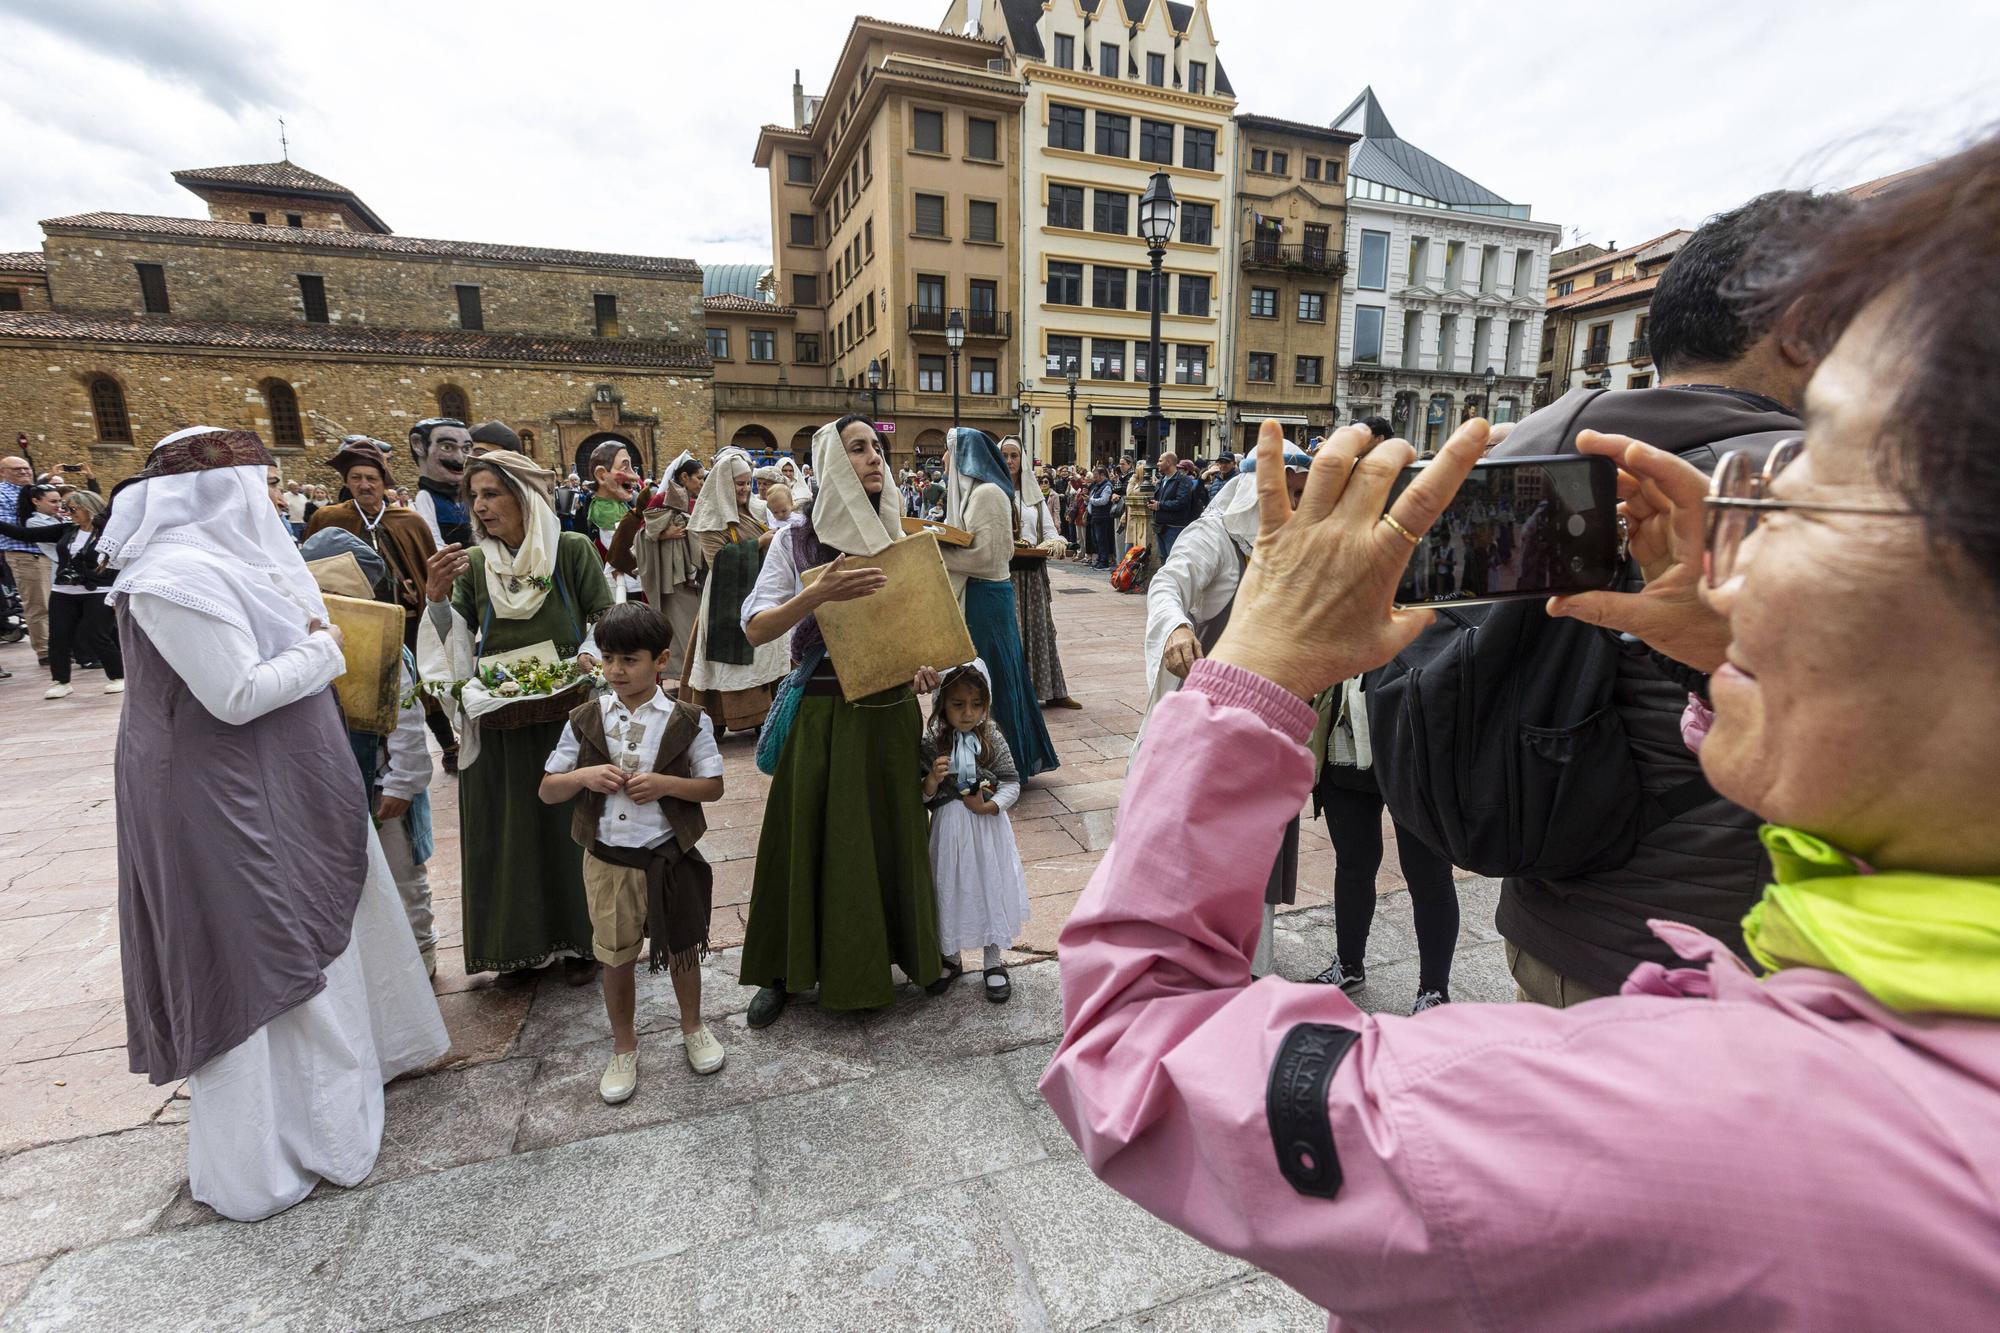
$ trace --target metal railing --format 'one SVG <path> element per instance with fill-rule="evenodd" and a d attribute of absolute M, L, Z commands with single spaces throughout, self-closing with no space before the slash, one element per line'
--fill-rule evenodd
<path fill-rule="evenodd" d="M 1011 313 L 1003 311 L 965 311 L 963 316 L 968 337 L 992 337 L 1003 338 L 1011 336 Z M 908 328 L 914 332 L 943 334 L 946 330 L 950 309 L 913 304 L 908 307 Z"/>
<path fill-rule="evenodd" d="M 1260 239 L 1254 239 L 1244 243 L 1241 249 L 1241 262 L 1246 266 L 1297 270 L 1335 275 L 1346 273 L 1348 261 L 1345 252 L 1331 245 L 1298 243 L 1286 244 Z"/>
<path fill-rule="evenodd" d="M 1632 340 L 1629 345 L 1628 352 L 1628 360 L 1633 362 L 1650 361 L 1649 337 L 1643 335 Z"/>
<path fill-rule="evenodd" d="M 1587 345 L 1582 353 L 1581 364 L 1585 367 L 1602 367 L 1609 364 L 1609 345 L 1592 343 Z"/>

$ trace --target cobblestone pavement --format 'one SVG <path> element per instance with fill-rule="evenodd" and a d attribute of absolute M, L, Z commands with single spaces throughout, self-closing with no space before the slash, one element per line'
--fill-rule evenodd
<path fill-rule="evenodd" d="M 252 1227 L 223 1222 L 185 1193 L 186 1100 L 127 1072 L 118 959 L 111 760 L 119 701 L 84 671 L 70 700 L 43 703 L 44 680 L 25 644 L 0 648 L 10 725 L 0 743 L 7 788 L 0 838 L 0 1329 L 703 1327 L 744 1329 L 1323 1329 L 1325 1316 L 1283 1286 L 1168 1229 L 1096 1183 L 1033 1088 L 1061 1032 L 1055 937 L 1107 843 L 1142 702 L 1143 599 L 1112 593 L 1103 576 L 1065 566 L 1054 575 L 1061 652 L 1080 711 L 1046 714 L 1064 766 L 1032 782 L 1014 817 L 1035 908 L 1007 1007 L 988 1005 L 969 981 L 938 1001 L 909 990 L 891 1010 L 855 1017 L 795 1004 L 775 1027 L 748 1032 L 732 947 L 705 965 L 705 1007 L 730 1056 L 721 1074 L 697 1080 L 682 1061 L 671 988 L 641 974 L 642 1084 L 630 1103 L 607 1109 L 595 1094 L 609 1036 L 596 989 L 465 977 L 460 966 L 457 821 L 453 782 L 437 780 L 439 852 L 431 867 L 443 951 L 437 989 L 454 1045 L 437 1067 L 389 1088 L 385 1143 L 374 1175 L 351 1191 L 325 1187 L 288 1213 Z M 717 865 L 716 945 L 740 945 L 766 784 L 743 736 L 725 741 L 729 798 L 712 809 L 705 851 Z M 1284 976 L 1307 978 L 1332 958 L 1332 855 L 1322 824 L 1306 824 L 1299 907 L 1281 919 L 1276 958 Z M 1407 1013 L 1415 988 L 1415 940 L 1393 850 L 1384 859 L 1364 1004 Z M 1465 878 L 1455 998 L 1509 999 L 1489 882 Z"/>

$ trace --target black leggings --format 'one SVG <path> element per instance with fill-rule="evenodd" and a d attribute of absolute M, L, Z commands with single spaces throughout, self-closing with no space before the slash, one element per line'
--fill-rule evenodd
<path fill-rule="evenodd" d="M 1319 795 L 1336 856 L 1334 898 L 1337 955 L 1345 969 L 1361 967 L 1377 901 L 1376 877 L 1383 857 L 1382 818 L 1385 803 L 1379 792 L 1356 790 L 1323 781 Z M 1459 906 L 1450 862 L 1397 823 L 1395 829 L 1399 862 L 1410 891 L 1419 955 L 1419 991 L 1448 992 L 1450 972 L 1459 929 Z"/>
<path fill-rule="evenodd" d="M 121 680 L 123 673 L 115 616 L 101 592 L 77 593 L 51 591 L 49 603 L 49 667 L 52 683 L 70 684 L 72 655 L 100 662 L 109 680 Z"/>

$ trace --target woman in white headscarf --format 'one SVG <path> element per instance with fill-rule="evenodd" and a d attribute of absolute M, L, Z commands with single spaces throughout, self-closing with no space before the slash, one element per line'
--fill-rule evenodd
<path fill-rule="evenodd" d="M 851 414 L 820 429 L 812 446 L 820 490 L 803 508 L 803 519 L 776 532 L 755 587 L 741 608 L 742 627 L 753 646 L 783 640 L 802 690 L 793 716 L 781 705 L 766 726 L 785 729 L 759 743 L 780 746 L 761 833 L 739 980 L 760 988 L 747 1013 L 752 1028 L 775 1022 L 791 994 L 817 989 L 822 1008 L 865 1009 L 889 1005 L 897 993 L 891 965 L 920 986 L 936 981 L 940 968 L 936 907 L 930 870 L 928 823 L 916 766 L 922 719 L 915 693 L 937 688 L 937 673 L 925 668 L 911 683 L 856 702 L 843 698 L 815 617 L 821 605 L 867 597 L 887 584 L 879 569 L 847 567 L 846 558 L 875 556 L 901 537 L 900 504 L 879 438 L 867 418 Z M 822 565 L 829 567 L 807 588 L 802 574 Z"/>
<path fill-rule="evenodd" d="M 690 534 L 689 523 L 706 474 L 693 453 L 685 450 L 672 461 L 656 490 L 642 492 L 614 536 L 609 556 L 614 566 L 636 574 L 646 601 L 665 616 L 674 635 L 665 674 L 684 681 L 688 671 L 688 654 L 701 604 L 703 564 L 699 547 Z"/>
<path fill-rule="evenodd" d="M 434 557 L 429 570 L 427 622 L 419 637 L 419 660 L 426 680 L 467 680 L 481 658 L 547 643 L 561 660 L 587 653 L 589 627 L 614 601 L 602 562 L 588 536 L 562 530 L 552 505 L 554 476 L 521 454 L 495 449 L 468 462 L 463 482 L 476 549 L 447 546 Z M 582 880 L 582 849 L 571 839 L 568 807 L 542 804 L 537 793 L 544 764 L 562 735 L 564 719 L 500 730 L 461 717 L 459 804 L 462 824 L 461 846 L 464 964 L 466 973 L 524 971 L 563 958 L 571 981 L 581 985 L 595 974 L 591 929 Z M 456 710 L 448 694 L 440 702 Z"/>
<path fill-rule="evenodd" d="M 754 729 L 762 724 L 772 702 L 773 686 L 790 672 L 789 646 L 780 639 L 753 646 L 742 632 L 740 610 L 756 583 L 772 530 L 750 512 L 752 461 L 747 451 L 731 446 L 718 455 L 701 490 L 689 526 L 707 571 L 694 633 L 687 683 L 680 696 L 705 709 L 719 737 L 730 730 Z"/>
<path fill-rule="evenodd" d="M 191 1093 L 188 1162 L 191 1195 L 229 1218 L 252 1222 L 295 1204 L 322 1178 L 353 1186 L 372 1171 L 383 1134 L 383 1083 L 440 1056 L 449 1043 L 380 846 L 331 682 L 345 671 L 340 636 L 266 488 L 276 488 L 276 465 L 254 433 L 197 426 L 162 439 L 142 471 L 116 489 L 98 547 L 118 573 L 110 594 L 119 623 L 127 683 L 116 753 L 120 948 L 131 1068 L 163 1087 L 187 1079 Z"/>
<path fill-rule="evenodd" d="M 1069 695 L 1058 650 L 1052 611 L 1052 592 L 1047 572 L 1048 559 L 1060 559 L 1068 547 L 1032 469 L 1024 466 L 1020 438 L 1008 435 L 998 445 L 1015 487 L 1016 545 L 1044 551 L 1043 557 L 1018 555 L 1009 562 L 1022 647 L 1033 682 L 1035 698 L 1046 707 L 1077 709 L 1082 706 Z"/>
<path fill-rule="evenodd" d="M 972 642 L 991 674 L 993 720 L 1007 740 L 1023 780 L 1060 766 L 1041 714 L 1035 686 L 1023 653 L 1010 568 L 1018 529 L 1012 479 L 992 438 L 972 428 L 954 428 L 947 437 L 946 523 L 972 533 L 975 542 L 969 548 L 943 547 L 943 558 L 959 597 Z"/>

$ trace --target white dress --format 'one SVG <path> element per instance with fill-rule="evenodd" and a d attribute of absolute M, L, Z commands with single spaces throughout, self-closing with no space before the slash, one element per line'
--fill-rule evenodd
<path fill-rule="evenodd" d="M 367 840 L 368 866 L 347 948 L 325 968 L 325 987 L 190 1073 L 188 1180 L 193 1197 L 236 1221 L 258 1221 L 303 1200 L 322 1176 L 344 1186 L 361 1182 L 375 1166 L 383 1130 L 383 1084 L 442 1056 L 450 1044 L 394 879 L 372 829 Z M 325 634 L 314 634 L 272 659 L 263 660 L 250 633 L 156 596 L 129 597 L 128 611 L 202 706 L 221 720 L 238 725 L 321 690 L 345 668 L 340 651 Z"/>
<path fill-rule="evenodd" d="M 1030 909 L 1024 868 L 1018 853 L 1008 811 L 1016 804 L 1022 791 L 1004 739 L 995 728 L 993 739 L 999 752 L 995 770 L 999 780 L 991 798 L 1001 809 L 994 815 L 976 814 L 957 799 L 936 807 L 931 818 L 930 858 L 936 898 L 941 952 L 949 958 L 965 950 L 1013 946 L 1029 921 Z"/>

